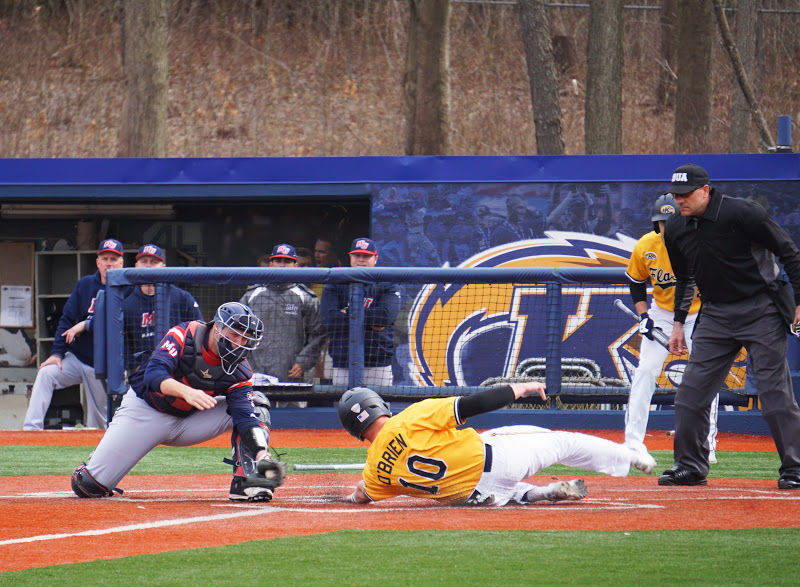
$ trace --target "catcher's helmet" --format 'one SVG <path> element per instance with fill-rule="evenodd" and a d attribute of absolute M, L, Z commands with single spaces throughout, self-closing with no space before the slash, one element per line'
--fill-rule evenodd
<path fill-rule="evenodd" d="M 214 317 L 215 328 L 218 335 L 218 348 L 223 370 L 227 374 L 233 373 L 240 362 L 245 359 L 247 353 L 257 347 L 263 335 L 263 323 L 248 306 L 238 302 L 228 302 L 219 306 Z M 230 333 L 225 328 L 230 328 L 242 337 L 244 341 L 229 338 Z"/>
<path fill-rule="evenodd" d="M 659 232 L 658 221 L 665 221 L 670 217 L 677 212 L 678 208 L 677 204 L 671 193 L 664 193 L 655 200 L 651 217 L 651 221 L 653 221 L 654 231 L 658 233 Z"/>
<path fill-rule="evenodd" d="M 363 433 L 375 420 L 384 415 L 391 417 L 391 412 L 387 403 L 373 390 L 363 387 L 356 387 L 345 392 L 339 400 L 338 409 L 338 416 L 343 427 L 352 435 L 360 440 L 363 440 Z"/>

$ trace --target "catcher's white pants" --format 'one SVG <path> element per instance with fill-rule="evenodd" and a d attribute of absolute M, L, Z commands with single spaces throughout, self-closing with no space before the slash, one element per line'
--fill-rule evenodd
<path fill-rule="evenodd" d="M 217 397 L 217 404 L 214 408 L 195 412 L 184 418 L 169 415 L 152 408 L 129 388 L 103 437 L 87 463 L 87 468 L 94 479 L 108 489 L 114 489 L 119 482 L 147 453 L 160 444 L 171 446 L 192 446 L 211 439 L 232 429 L 232 418 L 226 413 L 227 403 L 224 397 Z"/>
<path fill-rule="evenodd" d="M 558 463 L 619 477 L 627 476 L 634 453 L 629 447 L 601 438 L 576 432 L 554 431 L 535 426 L 518 425 L 491 429 L 480 434 L 484 443 L 492 446 L 492 471 L 484 472 L 475 489 L 483 499 L 491 496 L 486 505 L 502 506 L 509 502 L 526 503 L 523 499 L 527 491 L 539 487 L 522 481 L 549 466 Z"/>
<path fill-rule="evenodd" d="M 375 385 L 392 385 L 393 379 L 391 365 L 383 367 L 365 367 L 363 371 L 364 375 L 362 384 L 366 386 Z M 332 384 L 348 386 L 348 378 L 349 370 L 345 368 L 338 368 L 334 367 L 332 371 Z"/>
<path fill-rule="evenodd" d="M 625 414 L 625 443 L 633 449 L 645 448 L 644 441 L 652 397 L 655 391 L 657 379 L 670 352 L 657 342 L 642 336 L 639 361 L 632 380 L 628 403 Z M 668 337 L 672 334 L 674 313 L 666 310 L 653 303 L 648 310 L 648 315 L 653 319 L 655 326 L 660 327 Z M 710 415 L 710 426 L 708 439 L 711 450 L 716 449 L 717 423 L 717 413 L 719 398 L 718 393 L 711 406 Z M 697 313 L 688 315 L 684 324 L 684 330 L 687 346 L 691 352 L 692 343 L 691 338 L 697 316 Z"/>
<path fill-rule="evenodd" d="M 55 390 L 83 383 L 85 394 L 84 414 L 86 426 L 90 428 L 106 428 L 107 422 L 107 395 L 103 382 L 95 378 L 94 367 L 81 362 L 72 352 L 67 352 L 61 362 L 61 369 L 56 365 L 50 364 L 38 370 L 32 389 L 31 394 L 23 425 L 23 430 L 42 430 L 44 426 L 44 419 Z"/>

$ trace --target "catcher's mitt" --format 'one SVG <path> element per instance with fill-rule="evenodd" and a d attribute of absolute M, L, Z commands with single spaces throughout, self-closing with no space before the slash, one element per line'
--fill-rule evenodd
<path fill-rule="evenodd" d="M 264 485 L 271 489 L 281 486 L 284 482 L 287 470 L 286 464 L 280 460 L 267 455 L 267 456 L 257 461 L 256 466 L 258 473 L 264 476 L 265 480 Z"/>

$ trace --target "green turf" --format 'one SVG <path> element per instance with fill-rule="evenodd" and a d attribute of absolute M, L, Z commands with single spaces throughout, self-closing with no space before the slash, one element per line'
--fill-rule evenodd
<path fill-rule="evenodd" d="M 34 569 L 0 574 L 0 585 L 50 585 L 57 584 L 96 585 L 134 584 L 159 585 L 310 585 L 530 585 L 534 584 L 637 585 L 675 584 L 684 585 L 797 585 L 799 529 L 757 529 L 728 531 L 643 531 L 633 532 L 567 531 L 370 531 L 346 530 L 318 535 L 249 542 L 236 545 Z"/>
<path fill-rule="evenodd" d="M 2 447 L 3 458 L 0 462 L 0 476 L 49 475 L 70 474 L 74 467 L 87 459 L 93 447 L 24 446 L 14 445 Z M 131 474 L 221 474 L 230 472 L 230 467 L 222 463 L 222 458 L 230 456 L 230 449 L 222 447 L 158 447 L 150 453 L 132 470 Z M 718 451 L 719 462 L 711 467 L 709 478 L 724 478 L 777 479 L 780 462 L 775 452 L 742 452 Z M 287 464 L 304 463 L 350 463 L 363 462 L 366 457 L 366 448 L 277 448 Z M 593 473 L 557 465 L 544 470 L 544 474 L 563 475 L 592 475 Z M 658 463 L 657 473 L 672 465 L 672 451 L 652 451 Z M 632 471 L 631 475 L 639 475 L 637 471 Z"/>
<path fill-rule="evenodd" d="M 222 462 L 222 458 L 231 458 L 231 448 L 219 447 L 157 447 L 142 459 L 129 474 L 155 475 L 216 474 L 231 473 L 231 467 Z M 51 475 L 70 474 L 75 466 L 87 460 L 94 447 L 32 446 L 13 445 L 2 447 L 3 458 L 0 462 L 0 476 Z M 291 465 L 297 463 L 349 463 L 364 462 L 367 448 L 278 448 L 277 450 L 283 460 Z"/>

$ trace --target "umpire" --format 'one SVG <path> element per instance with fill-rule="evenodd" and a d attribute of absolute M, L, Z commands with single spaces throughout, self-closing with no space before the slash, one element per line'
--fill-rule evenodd
<path fill-rule="evenodd" d="M 666 220 L 665 243 L 676 278 L 674 328 L 670 338 L 670 351 L 678 355 L 686 351 L 683 326 L 696 284 L 701 296 L 701 310 L 692 337 L 693 349 L 675 399 L 674 465 L 659 478 L 658 485 L 707 485 L 708 457 L 709 407 L 742 345 L 748 351 L 752 372 L 763 412 L 781 459 L 779 489 L 800 489 L 800 411 L 794 397 L 787 360 L 787 327 L 800 321 L 800 252 L 789 236 L 758 203 L 728 196 L 709 186 L 709 176 L 702 167 L 691 164 L 678 167 L 672 175 L 671 190 L 681 212 Z M 779 277 L 780 270 L 774 259 L 777 255 L 791 282 L 791 286 Z"/>

